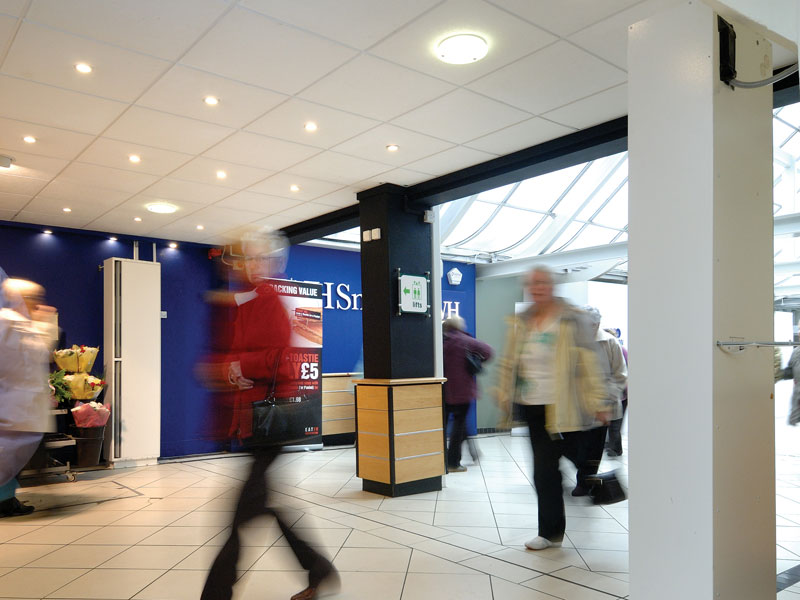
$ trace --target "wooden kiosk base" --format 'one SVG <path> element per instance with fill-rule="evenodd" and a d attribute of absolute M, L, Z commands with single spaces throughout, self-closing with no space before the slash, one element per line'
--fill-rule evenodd
<path fill-rule="evenodd" d="M 442 490 L 442 477 L 445 473 L 445 459 L 446 435 L 444 425 L 443 385 L 445 378 L 420 378 L 416 379 L 355 379 L 356 391 L 357 475 L 363 479 L 363 490 L 393 497 Z"/>

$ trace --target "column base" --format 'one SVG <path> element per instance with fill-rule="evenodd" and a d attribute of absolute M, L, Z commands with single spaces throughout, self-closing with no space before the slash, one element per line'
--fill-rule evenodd
<path fill-rule="evenodd" d="M 391 497 L 396 497 L 442 490 L 442 476 L 428 478 L 404 483 L 392 484 L 363 479 L 363 491 L 379 494 Z"/>

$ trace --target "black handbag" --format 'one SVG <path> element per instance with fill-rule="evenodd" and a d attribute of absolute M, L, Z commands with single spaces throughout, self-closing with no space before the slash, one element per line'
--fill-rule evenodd
<path fill-rule="evenodd" d="M 467 370 L 470 375 L 474 376 L 480 373 L 483 369 L 483 358 L 478 353 L 471 351 L 467 349 L 465 353 L 466 365 Z"/>
<path fill-rule="evenodd" d="M 615 472 L 612 471 L 607 473 L 597 474 L 586 478 L 586 485 L 591 486 L 590 491 L 594 505 L 605 505 L 612 504 L 623 501 L 627 498 L 625 491 L 620 482 L 617 478 Z"/>
<path fill-rule="evenodd" d="M 302 443 L 312 436 L 307 433 L 314 424 L 314 410 L 310 399 L 306 395 L 284 398 L 276 398 L 276 381 L 282 355 L 281 353 L 277 360 L 269 394 L 264 400 L 252 404 L 253 415 L 252 422 L 252 437 L 246 440 L 247 445 L 254 446 L 282 446 Z"/>

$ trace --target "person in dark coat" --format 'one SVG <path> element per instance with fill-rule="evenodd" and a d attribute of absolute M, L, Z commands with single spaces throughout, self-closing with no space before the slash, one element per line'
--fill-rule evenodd
<path fill-rule="evenodd" d="M 472 353 L 478 362 L 484 362 L 492 358 L 493 352 L 489 345 L 474 338 L 467 333 L 465 320 L 459 316 L 454 316 L 445 320 L 443 325 L 444 333 L 443 348 L 444 376 L 447 380 L 444 385 L 444 394 L 448 421 L 451 414 L 453 421 L 447 452 L 448 472 L 464 472 L 467 468 L 461 465 L 461 452 L 462 444 L 466 439 L 466 418 L 472 401 L 476 398 L 477 386 L 474 374 L 470 372 L 467 353 Z"/>

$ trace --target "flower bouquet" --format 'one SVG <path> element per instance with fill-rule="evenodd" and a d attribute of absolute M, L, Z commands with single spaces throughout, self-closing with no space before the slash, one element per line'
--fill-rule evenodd
<path fill-rule="evenodd" d="M 69 385 L 65 379 L 66 373 L 63 369 L 50 374 L 49 385 L 51 392 L 51 394 L 56 404 L 63 404 L 68 405 L 72 397 L 72 392 Z"/>
<path fill-rule="evenodd" d="M 110 414 L 110 409 L 103 404 L 92 401 L 87 403 L 78 402 L 75 407 L 71 411 L 75 422 L 75 426 L 80 428 L 103 427 L 107 424 Z"/>
<path fill-rule="evenodd" d="M 71 398 L 77 400 L 94 400 L 100 395 L 106 382 L 101 379 L 84 372 L 80 372 L 72 374 L 64 375 L 63 380 L 69 387 L 71 394 Z"/>
<path fill-rule="evenodd" d="M 93 347 L 73 345 L 70 349 L 55 350 L 53 353 L 55 362 L 59 368 L 68 372 L 77 373 L 87 373 L 91 371 L 96 358 L 99 351 L 99 347 Z"/>

